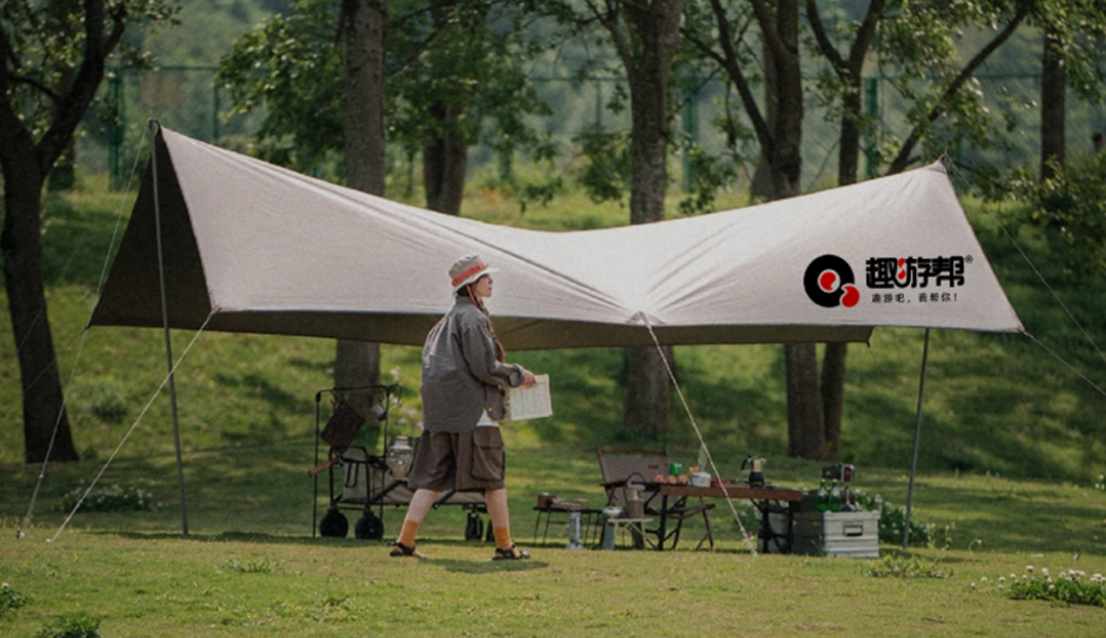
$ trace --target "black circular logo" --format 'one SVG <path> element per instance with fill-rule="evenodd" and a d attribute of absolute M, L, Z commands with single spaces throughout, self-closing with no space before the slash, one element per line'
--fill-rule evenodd
<path fill-rule="evenodd" d="M 803 282 L 808 297 L 821 307 L 832 308 L 840 306 L 853 307 L 859 302 L 860 296 L 859 291 L 855 285 L 855 279 L 852 269 L 846 261 L 836 255 L 828 254 L 814 259 L 806 269 Z"/>

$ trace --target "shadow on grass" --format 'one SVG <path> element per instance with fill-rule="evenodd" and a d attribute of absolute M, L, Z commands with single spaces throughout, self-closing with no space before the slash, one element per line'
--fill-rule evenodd
<path fill-rule="evenodd" d="M 469 561 L 453 559 L 436 560 L 432 558 L 427 561 L 432 566 L 443 566 L 446 571 L 454 573 L 477 574 L 490 574 L 508 571 L 514 572 L 531 571 L 550 568 L 550 563 L 543 561 L 528 560 L 510 561 Z"/>

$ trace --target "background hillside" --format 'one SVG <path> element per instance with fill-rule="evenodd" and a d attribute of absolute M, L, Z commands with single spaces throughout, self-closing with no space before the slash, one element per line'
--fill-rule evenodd
<path fill-rule="evenodd" d="M 1105 396 L 1027 336 L 933 331 L 923 426 L 921 467 L 932 471 L 989 472 L 1085 483 L 1106 470 L 1106 438 L 1101 424 Z M 77 447 L 90 459 L 107 457 L 122 438 L 163 379 L 165 362 L 160 330 L 100 328 L 81 333 L 91 311 L 105 253 L 120 213 L 128 208 L 121 195 L 90 186 L 81 192 L 50 198 L 46 219 L 46 276 L 63 380 L 76 371 L 67 394 Z M 183 443 L 188 451 L 259 445 L 291 438 L 302 439 L 306 456 L 314 442 L 316 392 L 332 387 L 333 345 L 329 340 L 207 333 L 201 336 L 178 373 Z M 1070 312 L 1093 341 L 1103 340 L 1103 295 L 1067 279 L 1052 257 L 1059 249 L 1041 231 L 1008 224 L 1014 212 L 967 201 L 967 210 L 981 242 L 1027 331 L 1090 379 L 1102 379 L 1106 362 L 1066 313 Z M 751 453 L 779 459 L 786 454 L 786 399 L 780 346 L 677 347 L 678 373 L 696 419 L 717 458 L 738 461 Z M 862 466 L 909 468 L 924 331 L 879 329 L 869 344 L 850 347 L 841 459 Z M 597 445 L 630 440 L 621 432 L 623 352 L 614 348 L 516 353 L 528 368 L 552 374 L 555 417 L 513 426 L 516 446 Z M 546 229 L 582 228 L 623 223 L 624 211 L 615 206 L 597 207 L 578 194 L 520 215 L 514 203 L 493 193 L 476 193 L 464 203 L 473 216 L 489 221 Z M 419 353 L 415 348 L 384 346 L 384 380 L 404 386 L 403 406 L 391 412 L 390 433 L 417 434 Z M 124 456 L 167 455 L 172 449 L 168 396 L 161 395 L 121 451 Z M 20 399 L 10 328 L 6 321 L 0 328 L 0 423 L 19 424 Z M 696 450 L 696 440 L 681 405 L 672 404 L 673 429 L 666 443 L 675 448 Z M 0 463 L 18 463 L 23 439 L 17 427 L 0 428 Z M 174 352 L 182 354 L 194 335 L 179 331 L 174 334 Z M 1003 221 L 1018 239 L 1016 247 L 1002 230 Z M 1052 292 L 1036 276 L 1034 266 L 1046 277 Z"/>
<path fill-rule="evenodd" d="M 1017 209 L 986 207 L 971 200 L 972 191 L 959 179 L 957 186 L 984 247 L 1027 330 L 1075 367 L 1076 373 L 1029 338 L 941 331 L 933 333 L 921 464 L 932 470 L 997 472 L 1081 482 L 1104 472 L 1106 437 L 1101 418 L 1104 394 L 1094 386 L 1106 373 L 1106 360 L 1094 344 L 1103 338 L 1102 281 L 1071 280 L 1060 266 L 1065 248 L 1046 231 L 1026 226 Z M 78 156 L 83 185 L 68 195 L 50 195 L 44 216 L 45 272 L 63 383 L 80 357 L 68 396 L 77 447 L 92 457 L 110 454 L 161 380 L 164 362 L 157 331 L 97 329 L 82 336 L 113 232 L 130 205 L 121 190 L 107 189 L 107 139 L 92 124 Z M 288 437 L 314 438 L 315 392 L 331 386 L 332 343 L 320 340 L 204 334 L 182 371 L 180 384 L 186 448 L 194 450 L 261 443 Z M 153 74 L 177 74 L 181 80 L 179 105 L 158 107 L 157 94 L 134 76 L 125 79 L 127 137 L 121 167 L 125 178 L 141 151 L 142 128 L 150 117 L 197 138 L 243 148 L 259 116 L 226 121 L 221 115 L 228 104 L 212 86 L 213 67 L 240 34 L 288 6 L 288 0 L 199 0 L 183 4 L 180 28 L 143 36 L 161 64 Z M 737 459 L 752 453 L 780 457 L 786 453 L 786 408 L 780 348 L 773 346 L 678 348 L 679 373 L 695 414 L 715 452 Z M 841 459 L 861 465 L 907 467 L 912 440 L 923 332 L 880 329 L 869 346 L 851 347 Z M 519 360 L 534 369 L 550 372 L 555 380 L 556 417 L 522 426 L 519 443 L 591 445 L 626 439 L 621 432 L 623 354 L 618 350 L 519 353 Z M 521 214 L 518 202 L 496 188 L 491 154 L 477 149 L 472 155 L 464 215 L 495 222 L 550 230 L 590 228 L 627 223 L 628 211 L 617 205 L 598 205 L 570 189 L 546 207 L 531 207 Z M 1038 39 L 1030 29 L 1006 44 L 986 67 L 985 82 L 997 83 L 995 107 L 1017 113 L 1024 142 L 1010 159 L 1031 161 L 1037 152 L 1035 115 Z M 548 125 L 565 139 L 597 119 L 612 127 L 626 124 L 602 108 L 614 82 L 568 83 L 565 67 L 540 68 L 543 94 L 555 111 Z M 7 320 L 0 327 L 0 423 L 0 462 L 13 463 L 21 459 L 20 404 L 13 340 Z M 832 129 L 811 97 L 803 180 L 808 189 L 827 186 L 834 172 Z M 394 412 L 390 428 L 411 433 L 419 417 L 417 351 L 386 346 L 384 367 L 405 389 L 404 407 Z M 123 454 L 161 454 L 169 450 L 167 398 L 161 396 L 128 442 Z M 1069 155 L 1083 154 L 1088 130 L 1106 126 L 1100 111 L 1069 97 Z M 699 101 L 699 140 L 709 146 L 711 110 L 721 88 L 706 86 Z M 683 408 L 674 404 L 671 446 L 695 446 Z M 718 202 L 717 208 L 745 205 L 745 193 L 738 187 Z M 389 195 L 420 203 L 418 190 L 395 189 Z M 192 335 L 176 334 L 175 352 L 182 353 Z M 1029 265 L 1006 234 L 1013 235 L 1034 264 Z M 891 126 L 895 105 L 888 101 L 881 106 Z M 566 168 L 573 160 L 571 144 L 564 142 Z M 1033 267 L 1040 269 L 1052 290 L 1035 275 Z"/>

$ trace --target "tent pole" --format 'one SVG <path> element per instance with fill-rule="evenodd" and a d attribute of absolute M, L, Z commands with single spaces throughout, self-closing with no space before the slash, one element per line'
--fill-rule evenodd
<path fill-rule="evenodd" d="M 916 415 L 916 426 L 914 438 L 913 452 L 904 525 L 903 544 L 903 550 L 907 549 L 909 538 L 913 493 L 919 452 L 923 402 L 927 370 L 928 353 L 930 340 L 930 328 L 926 328 L 921 372 Z"/>
<path fill-rule="evenodd" d="M 169 326 L 161 225 L 158 181 L 156 136 L 158 123 L 151 119 L 149 123 L 153 140 L 151 159 L 153 175 L 153 191 L 155 222 L 161 302 L 171 404 L 171 408 L 182 519 L 182 533 L 186 538 L 189 532 L 180 435 L 174 368 Z"/>

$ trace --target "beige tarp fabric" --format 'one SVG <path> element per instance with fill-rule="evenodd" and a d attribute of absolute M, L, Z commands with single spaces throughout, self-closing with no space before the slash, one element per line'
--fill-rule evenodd
<path fill-rule="evenodd" d="M 209 330 L 318 336 L 421 345 L 429 328 L 452 304 L 447 271 L 456 258 L 475 251 L 496 268 L 494 297 L 489 302 L 499 335 L 508 349 L 651 345 L 647 322 L 664 344 L 866 341 L 876 325 L 1021 332 L 1021 325 L 988 264 L 940 163 L 890 177 L 759 206 L 639 226 L 572 232 L 541 232 L 488 224 L 427 211 L 323 182 L 162 129 L 157 139 L 157 197 L 160 205 L 170 325 L 198 329 L 211 314 Z M 161 326 L 152 172 L 148 170 L 119 251 L 91 322 L 95 325 Z"/>

